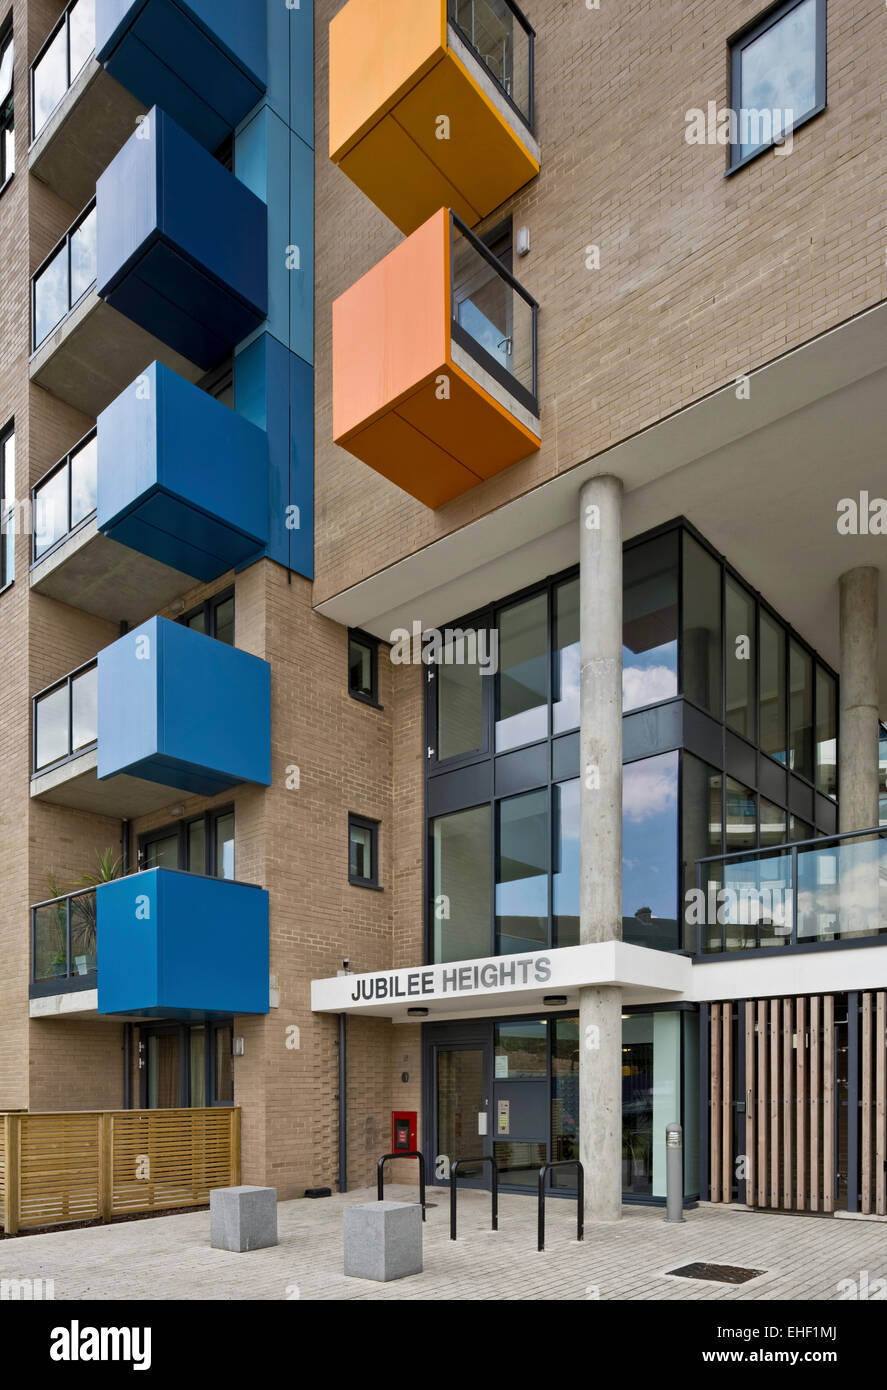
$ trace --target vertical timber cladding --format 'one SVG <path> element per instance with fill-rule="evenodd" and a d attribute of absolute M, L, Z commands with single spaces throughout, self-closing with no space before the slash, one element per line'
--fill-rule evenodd
<path fill-rule="evenodd" d="M 711 1004 L 709 1035 L 709 1149 L 710 1201 L 744 1200 L 751 1207 L 830 1213 L 839 1205 L 868 1214 L 887 1215 L 887 992 L 881 990 L 842 995 L 817 995 Z"/>

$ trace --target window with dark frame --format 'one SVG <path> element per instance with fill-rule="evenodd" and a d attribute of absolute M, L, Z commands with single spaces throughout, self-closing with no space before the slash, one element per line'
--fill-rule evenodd
<path fill-rule="evenodd" d="M 728 173 L 734 172 L 761 153 L 783 142 L 803 124 L 821 112 L 826 106 L 826 0 L 782 0 L 729 40 L 730 84 L 730 106 L 734 123 L 729 151 Z"/>
<path fill-rule="evenodd" d="M 233 410 L 235 405 L 234 378 L 234 366 L 233 355 L 230 355 L 209 372 L 197 383 L 199 388 Z"/>
<path fill-rule="evenodd" d="M 235 645 L 235 596 L 233 587 L 211 597 L 201 604 L 181 615 L 177 621 L 182 625 L 230 645 Z"/>
<path fill-rule="evenodd" d="M 173 823 L 139 835 L 139 870 L 166 868 L 229 880 L 235 879 L 235 812 L 233 806 L 227 805 Z"/>
<path fill-rule="evenodd" d="M 14 128 L 14 100 L 13 85 L 14 47 L 11 23 L 0 38 L 0 192 L 5 187 L 15 171 Z"/>
<path fill-rule="evenodd" d="M 379 708 L 378 675 L 378 640 L 358 630 L 349 630 L 348 639 L 348 692 L 355 699 Z"/>
<path fill-rule="evenodd" d="M 379 823 L 366 818 L 349 814 L 348 875 L 349 882 L 356 886 L 378 888 L 378 845 Z"/>
<path fill-rule="evenodd" d="M 0 435 L 0 592 L 14 581 L 15 516 L 15 427 L 11 423 Z"/>

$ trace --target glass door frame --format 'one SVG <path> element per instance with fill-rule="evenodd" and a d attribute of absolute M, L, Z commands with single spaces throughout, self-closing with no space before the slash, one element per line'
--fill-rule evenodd
<path fill-rule="evenodd" d="M 449 1168 L 444 1177 L 438 1173 L 438 1160 L 440 1156 L 438 1099 L 439 1057 L 441 1052 L 480 1052 L 482 1056 L 484 1097 L 487 1116 L 487 1132 L 485 1136 L 476 1135 L 477 1143 L 476 1156 L 493 1157 L 493 1077 L 493 1037 L 491 1024 L 486 1021 L 481 1024 L 466 1022 L 424 1026 L 425 1059 L 423 1108 L 430 1122 L 423 1126 L 423 1143 L 428 1185 L 450 1187 Z M 478 1177 L 460 1176 L 459 1186 L 489 1189 L 490 1183 L 489 1165 L 485 1164 Z"/>

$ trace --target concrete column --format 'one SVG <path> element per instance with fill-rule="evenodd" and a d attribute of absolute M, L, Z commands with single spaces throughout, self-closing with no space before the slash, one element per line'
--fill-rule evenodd
<path fill-rule="evenodd" d="M 879 647 L 878 634 L 879 593 L 879 571 L 872 567 L 861 567 L 842 574 L 839 582 L 840 661 L 839 794 L 840 831 L 867 829 L 878 824 Z"/>
<path fill-rule="evenodd" d="M 580 500 L 580 943 L 585 944 L 622 939 L 622 482 L 613 476 L 598 476 L 582 486 Z M 586 1218 L 591 1221 L 613 1221 L 621 1217 L 622 1090 L 621 1067 L 622 988 L 611 986 L 592 986 L 580 990 L 580 1156 L 585 1172 Z"/>

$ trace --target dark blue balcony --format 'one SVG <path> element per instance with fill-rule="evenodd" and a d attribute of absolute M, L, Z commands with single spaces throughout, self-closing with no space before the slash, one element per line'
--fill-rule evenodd
<path fill-rule="evenodd" d="M 103 301 L 193 363 L 207 370 L 266 319 L 268 298 L 267 249 L 267 210 L 264 203 L 159 109 L 149 112 L 97 183 L 97 293 Z"/>
<path fill-rule="evenodd" d="M 95 46 L 98 59 L 121 85 L 147 106 L 159 105 L 208 149 L 215 150 L 263 95 L 267 81 L 267 21 L 264 0 L 95 0 Z"/>
<path fill-rule="evenodd" d="M 261 1014 L 269 1011 L 269 893 L 256 886 L 166 869 L 153 869 L 101 885 L 96 892 L 98 1013 L 146 1018 L 157 1017 L 202 1019 L 237 1014 Z"/>
<path fill-rule="evenodd" d="M 152 618 L 99 653 L 97 711 L 98 747 L 97 774 L 100 782 L 122 775 L 200 795 L 213 795 L 245 782 L 270 786 L 270 668 L 264 660 L 166 619 Z"/>
<path fill-rule="evenodd" d="M 269 472 L 267 435 L 250 422 L 157 362 L 135 383 L 125 391 L 98 417 L 97 511 L 98 528 L 105 536 L 150 558 L 203 581 L 209 581 L 261 551 L 267 542 Z"/>

